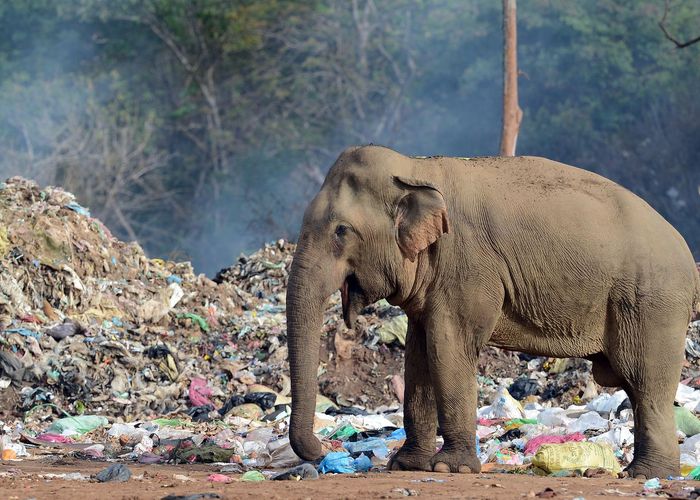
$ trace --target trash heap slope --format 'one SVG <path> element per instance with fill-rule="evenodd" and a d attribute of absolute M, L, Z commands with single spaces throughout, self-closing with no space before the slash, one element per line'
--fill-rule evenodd
<path fill-rule="evenodd" d="M 205 377 L 214 388 L 214 399 L 221 403 L 232 394 L 245 394 L 249 386 L 262 382 L 285 394 L 289 391 L 286 359 L 285 296 L 287 275 L 295 245 L 280 240 L 247 257 L 241 256 L 234 266 L 221 272 L 214 281 L 194 273 L 190 264 L 148 258 L 138 244 L 119 241 L 69 193 L 54 187 L 40 188 L 37 184 L 19 177 L 0 184 L 0 388 L 4 411 L 25 412 L 41 404 L 54 404 L 73 415 L 85 410 L 132 419 L 184 411 L 188 408 L 188 388 L 193 377 Z M 359 346 L 365 365 L 349 371 L 382 376 L 381 370 L 401 370 L 402 349 L 383 347 L 371 349 Z M 395 399 L 387 383 L 364 387 L 363 402 L 375 407 Z M 333 296 L 326 319 L 326 330 L 334 330 L 339 320 L 338 298 Z M 328 370 L 320 376 L 323 382 L 334 378 Z M 376 316 L 364 323 L 376 323 Z M 325 360 L 333 356 L 325 351 Z"/>

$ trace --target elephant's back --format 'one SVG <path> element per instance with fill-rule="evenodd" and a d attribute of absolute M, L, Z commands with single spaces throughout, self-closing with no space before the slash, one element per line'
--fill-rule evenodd
<path fill-rule="evenodd" d="M 479 187 L 480 197 L 491 221 L 490 238 L 504 246 L 503 251 L 520 262 L 519 267 L 527 270 L 529 261 L 542 259 L 545 263 L 532 265 L 531 268 L 556 266 L 564 270 L 578 270 L 573 274 L 593 276 L 610 284 L 622 276 L 639 276 L 647 280 L 656 275 L 657 283 L 666 282 L 671 287 L 693 286 L 695 267 L 693 258 L 683 237 L 662 216 L 640 197 L 612 181 L 597 174 L 547 159 L 535 157 L 493 158 L 472 159 L 475 168 L 472 175 Z"/>

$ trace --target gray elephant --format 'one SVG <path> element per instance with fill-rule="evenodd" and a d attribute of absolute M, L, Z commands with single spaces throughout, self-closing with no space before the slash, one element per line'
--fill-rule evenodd
<path fill-rule="evenodd" d="M 351 328 L 360 309 L 382 298 L 404 309 L 408 317 L 405 365 L 405 424 L 407 439 L 389 463 L 391 469 L 475 472 L 481 470 L 474 443 L 477 396 L 477 357 L 485 344 L 542 356 L 583 358 L 592 361 L 593 378 L 603 386 L 620 386 L 628 393 L 634 412 L 635 455 L 626 472 L 633 477 L 664 477 L 679 474 L 679 454 L 672 406 L 684 356 L 685 332 L 700 290 L 700 281 L 691 253 L 680 234 L 642 199 L 599 175 L 542 158 L 526 157 L 449 158 L 445 157 L 413 158 L 376 145 L 344 150 L 330 170 L 319 192 L 306 210 L 290 275 L 287 296 L 288 345 L 292 387 L 291 445 L 300 458 L 311 460 L 321 456 L 321 445 L 312 433 L 322 313 L 329 295 L 340 288 L 345 322 Z M 435 453 L 436 423 L 440 424 L 445 445 Z"/>

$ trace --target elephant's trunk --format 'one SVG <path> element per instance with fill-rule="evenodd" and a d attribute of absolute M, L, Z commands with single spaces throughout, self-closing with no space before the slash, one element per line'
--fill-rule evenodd
<path fill-rule="evenodd" d="M 313 435 L 313 423 L 318 383 L 317 376 L 322 318 L 325 302 L 327 297 L 324 290 L 327 280 L 320 281 L 320 267 L 317 262 L 307 265 L 309 261 L 302 251 L 298 250 L 293 262 L 289 277 L 287 295 L 287 333 L 290 369 L 291 374 L 292 412 L 290 426 L 290 440 L 292 448 L 299 457 L 306 460 L 313 460 L 319 457 L 322 451 L 320 441 Z"/>

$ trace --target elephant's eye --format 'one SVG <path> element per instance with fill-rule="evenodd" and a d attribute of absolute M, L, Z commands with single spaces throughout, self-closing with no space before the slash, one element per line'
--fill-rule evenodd
<path fill-rule="evenodd" d="M 341 224 L 336 227 L 335 234 L 338 237 L 342 237 L 346 235 L 348 231 L 348 227 L 345 225 Z"/>

